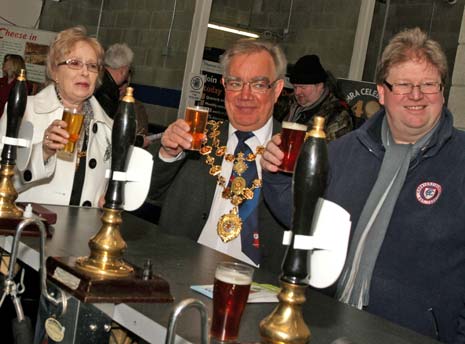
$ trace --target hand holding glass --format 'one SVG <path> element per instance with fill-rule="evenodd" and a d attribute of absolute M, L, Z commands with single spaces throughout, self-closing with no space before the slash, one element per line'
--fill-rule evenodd
<path fill-rule="evenodd" d="M 193 106 L 191 107 L 187 107 L 185 113 L 185 121 L 189 124 L 190 128 L 189 132 L 193 138 L 192 144 L 190 150 L 200 150 L 204 136 L 206 125 L 208 119 L 208 115 L 209 109 L 205 107 L 197 106 Z"/>
<path fill-rule="evenodd" d="M 60 153 L 60 155 L 68 158 L 72 158 L 75 148 L 77 142 L 80 136 L 84 118 L 85 115 L 83 113 L 79 113 L 77 109 L 73 108 L 74 109 L 65 108 L 63 112 L 62 120 L 67 123 L 66 129 L 69 135 L 68 142 Z"/>
<path fill-rule="evenodd" d="M 252 281 L 254 269 L 247 265 L 239 263 L 229 262 L 220 262 L 216 268 L 213 295 L 213 313 L 211 331 L 211 336 L 215 339 L 224 342 L 235 341 L 238 336 L 241 317 L 246 305 Z"/>
<path fill-rule="evenodd" d="M 294 172 L 296 162 L 300 152 L 303 142 L 304 142 L 307 129 L 307 126 L 302 124 L 291 122 L 283 121 L 282 124 L 281 140 L 280 149 L 284 153 L 284 157 L 282 163 L 279 167 L 282 171 L 290 173 Z"/>

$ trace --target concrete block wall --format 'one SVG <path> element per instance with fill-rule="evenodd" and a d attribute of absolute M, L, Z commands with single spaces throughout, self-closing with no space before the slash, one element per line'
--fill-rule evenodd
<path fill-rule="evenodd" d="M 442 0 L 391 0 L 389 7 L 384 3 L 377 1 L 372 25 L 370 34 L 370 38 L 365 66 L 363 79 L 367 81 L 373 81 L 375 73 L 378 56 L 378 52 L 383 49 L 393 35 L 405 28 L 419 27 L 440 43 L 446 53 L 451 77 L 454 67 L 455 59 L 465 0 L 458 0 L 455 5 L 450 5 L 446 2 Z M 382 27 L 386 11 L 388 11 L 387 16 L 386 28 L 383 36 Z M 446 96 L 449 94 L 450 82 L 446 88 Z"/>
<path fill-rule="evenodd" d="M 134 83 L 181 90 L 195 0 L 177 0 L 174 22 L 170 32 L 174 0 L 105 0 L 99 26 L 101 0 L 60 1 L 46 0 L 41 17 L 40 29 L 58 31 L 79 24 L 85 26 L 90 34 L 96 34 L 105 47 L 116 42 L 126 42 L 135 50 Z M 291 12 L 289 0 L 213 0 L 210 21 L 260 32 L 269 38 L 277 40 L 282 46 L 291 64 L 304 54 L 318 54 L 325 68 L 333 72 L 336 77 L 346 77 L 349 71 L 361 0 L 294 0 Z M 374 16 L 363 79 L 369 81 L 373 80 L 378 52 L 393 34 L 406 27 L 418 26 L 431 33 L 432 37 L 440 41 L 446 51 L 452 72 L 456 60 L 463 61 L 463 42 L 457 48 L 465 0 L 459 0 L 452 7 L 442 0 L 391 0 L 386 30 L 381 38 L 381 31 L 387 5 L 377 0 Z M 166 125 L 176 119 L 177 113 L 175 109 L 158 106 L 148 106 L 150 123 Z M 208 30 L 206 46 L 226 48 L 239 36 Z M 456 80 L 451 91 L 450 106 L 459 106 L 465 110 L 464 97 L 455 96 L 465 85 Z M 454 78 L 463 78 L 463 70 L 459 69 Z M 447 86 L 446 95 L 450 94 Z"/>
<path fill-rule="evenodd" d="M 135 52 L 133 83 L 155 86 L 177 90 L 181 89 L 195 2 L 191 0 L 177 0 L 173 24 L 170 31 L 171 22 L 173 15 L 174 0 L 105 0 L 98 30 L 98 39 L 105 48 L 116 42 L 126 42 Z M 58 1 L 46 0 L 40 23 L 40 29 L 58 32 L 71 26 L 80 25 L 85 26 L 89 34 L 96 36 L 102 0 Z M 172 122 L 176 117 L 176 109 L 146 104 L 150 122 L 155 124 L 166 125 Z"/>
<path fill-rule="evenodd" d="M 454 115 L 454 125 L 462 129 L 465 129 L 465 8 L 462 17 L 461 28 L 458 41 L 458 45 L 456 54 L 454 71 L 452 77 L 448 106 Z"/>

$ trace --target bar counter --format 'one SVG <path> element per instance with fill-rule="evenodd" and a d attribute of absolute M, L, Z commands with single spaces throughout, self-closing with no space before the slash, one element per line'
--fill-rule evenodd
<path fill-rule="evenodd" d="M 153 265 L 153 273 L 160 275 L 169 282 L 171 293 L 175 299 L 174 303 L 142 304 L 135 303 L 125 304 L 95 304 L 96 307 L 122 326 L 150 343 L 159 343 L 164 342 L 170 312 L 175 304 L 186 298 L 197 298 L 207 305 L 209 315 L 212 315 L 212 300 L 190 289 L 190 285 L 212 284 L 216 265 L 220 260 L 234 260 L 229 257 L 184 238 L 166 235 L 158 230 L 157 226 L 128 213 L 124 213 L 121 233 L 128 246 L 124 256 L 127 261 L 142 267 L 146 259 L 151 258 Z M 328 344 L 341 342 L 359 344 L 394 344 L 411 343 L 426 344 L 439 342 L 365 312 L 353 308 L 308 288 L 306 303 L 303 307 L 304 318 L 312 333 L 311 344 Z M 46 256 L 83 256 L 89 254 L 88 241 L 101 227 L 101 210 L 75 207 L 46 206 L 57 213 L 57 222 L 54 226 L 54 236 L 46 241 Z M 260 342 L 258 326 L 260 321 L 272 312 L 276 304 L 248 304 L 242 317 L 239 341 L 246 343 Z M 179 319 L 176 332 L 179 337 L 177 343 L 200 343 L 200 318 L 195 310 L 188 310 Z M 22 239 L 17 257 L 38 271 L 39 252 L 39 238 L 29 237 Z M 254 275 L 255 282 L 279 285 L 279 276 L 257 269 Z M 10 252 L 12 237 L 0 237 L 0 246 Z M 345 342 L 337 339 L 346 338 Z"/>

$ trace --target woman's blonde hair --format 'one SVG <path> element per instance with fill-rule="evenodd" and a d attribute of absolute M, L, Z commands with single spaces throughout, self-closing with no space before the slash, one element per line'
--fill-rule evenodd
<path fill-rule="evenodd" d="M 56 82 L 53 79 L 53 74 L 59 63 L 63 62 L 77 43 L 84 42 L 90 45 L 96 53 L 98 66 L 101 66 L 103 60 L 104 52 L 103 48 L 96 38 L 88 36 L 85 28 L 81 26 L 77 26 L 62 31 L 57 35 L 50 48 L 47 58 L 47 65 L 46 74 L 48 81 Z M 99 74 L 98 83 L 100 83 L 102 71 Z"/>

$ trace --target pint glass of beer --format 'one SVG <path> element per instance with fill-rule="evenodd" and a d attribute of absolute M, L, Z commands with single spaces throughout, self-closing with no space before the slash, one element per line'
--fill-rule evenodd
<path fill-rule="evenodd" d="M 220 262 L 217 267 L 215 274 L 213 296 L 213 312 L 211 330 L 211 337 L 222 342 L 232 342 L 237 339 L 239 332 L 239 327 L 242 314 L 246 305 L 252 281 L 254 269 L 244 264 L 231 262 Z"/>
<path fill-rule="evenodd" d="M 280 148 L 284 154 L 284 156 L 280 169 L 285 172 L 292 173 L 294 172 L 296 161 L 305 138 L 307 127 L 306 125 L 292 122 L 282 121 L 281 141 Z"/>
<path fill-rule="evenodd" d="M 74 152 L 76 144 L 79 139 L 82 128 L 84 117 L 85 117 L 84 113 L 79 113 L 77 109 L 73 108 L 74 109 L 65 108 L 63 112 L 62 120 L 67 123 L 66 131 L 67 130 L 69 134 L 68 142 L 65 146 L 63 150 L 58 153 L 63 158 L 72 159 Z"/>
<path fill-rule="evenodd" d="M 186 108 L 185 115 L 185 121 L 189 124 L 190 128 L 189 132 L 193 138 L 192 144 L 190 150 L 200 150 L 204 136 L 205 136 L 204 132 L 208 118 L 208 114 L 209 110 L 207 107 L 195 106 L 190 106 Z"/>

